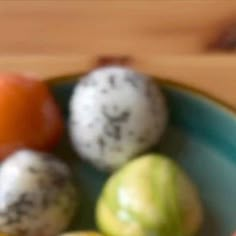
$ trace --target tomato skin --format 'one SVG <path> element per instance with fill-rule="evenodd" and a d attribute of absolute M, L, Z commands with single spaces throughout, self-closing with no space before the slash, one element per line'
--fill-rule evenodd
<path fill-rule="evenodd" d="M 63 132 L 63 119 L 59 109 L 54 99 L 45 83 L 36 79 L 31 78 L 18 75 L 14 75 L 0 74 L 0 160 L 4 159 L 9 154 L 22 148 L 30 148 L 38 150 L 47 151 L 53 148 L 59 141 Z"/>

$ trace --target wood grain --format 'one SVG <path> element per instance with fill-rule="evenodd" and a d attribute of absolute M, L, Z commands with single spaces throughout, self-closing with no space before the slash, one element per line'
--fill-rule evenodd
<path fill-rule="evenodd" d="M 168 79 L 178 82 L 186 84 L 204 91 L 228 103 L 236 108 L 236 56 L 232 55 L 215 54 L 211 55 L 198 55 L 166 56 L 156 57 L 152 56 L 148 57 L 138 56 L 133 60 L 130 66 L 142 72 Z M 23 73 L 33 75 L 42 79 L 63 75 L 77 73 L 87 71 L 95 66 L 98 58 L 91 55 L 77 56 L 65 56 L 18 56 L 14 57 L 12 56 L 0 58 L 0 71 Z"/>
<path fill-rule="evenodd" d="M 42 78 L 64 74 L 84 71 L 93 68 L 100 56 L 121 56 L 125 58 L 131 58 L 131 66 L 143 72 L 161 76 L 202 89 L 236 107 L 236 55 L 211 53 L 218 50 L 209 48 L 227 28 L 227 26 L 236 23 L 236 1 L 216 0 L 170 0 L 148 1 L 144 0 L 116 1 L 42 0 L 35 1 L 27 0 L 13 0 L 9 1 L 0 1 L 0 71 L 33 74 Z"/>
<path fill-rule="evenodd" d="M 144 0 L 118 1 L 109 1 L 41 0 L 37 1 L 23 0 L 12 0 L 10 1 L 0 1 L 0 27 L 1 31 L 0 44 L 0 53 L 5 55 L 26 54 L 72 54 L 76 55 L 85 54 L 108 54 L 147 55 L 151 53 L 156 55 L 165 54 L 201 53 L 208 50 L 208 45 L 217 38 L 219 33 L 223 30 L 226 25 L 236 21 L 236 1 L 216 0 L 170 0 L 148 1 Z"/>

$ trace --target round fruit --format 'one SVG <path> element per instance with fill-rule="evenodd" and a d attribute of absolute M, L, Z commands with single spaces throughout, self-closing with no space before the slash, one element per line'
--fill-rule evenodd
<path fill-rule="evenodd" d="M 167 111 L 163 96 L 156 83 L 149 78 L 130 69 L 119 67 L 105 67 L 94 71 L 83 77 L 76 87 L 73 94 L 70 104 L 70 132 L 72 141 L 75 149 L 81 157 L 91 162 L 100 169 L 115 169 L 125 164 L 128 160 L 136 155 L 145 151 L 158 142 L 164 130 L 167 120 Z"/>
<path fill-rule="evenodd" d="M 147 155 L 131 162 L 112 176 L 105 185 L 97 206 L 97 223 L 100 229 L 105 235 L 114 236 L 144 236 L 148 235 L 157 236 L 168 236 L 172 235 L 179 236 L 192 236 L 196 234 L 201 224 L 203 216 L 199 197 L 195 188 L 189 179 L 177 165 L 171 160 L 163 156 L 155 155 Z"/>
<path fill-rule="evenodd" d="M 64 163 L 48 154 L 26 150 L 21 150 L 13 154 L 2 164 L 0 174 L 0 197 L 1 201 L 0 208 L 0 229 L 2 233 L 17 236 L 50 236 L 59 234 L 67 227 L 75 211 L 76 201 L 76 190 L 71 181 L 70 171 Z"/>
<path fill-rule="evenodd" d="M 47 87 L 44 83 L 37 80 L 26 77 L 14 75 L 0 75 L 0 154 L 0 159 L 4 158 L 9 154 L 19 149 L 24 147 L 42 150 L 47 150 L 56 145 L 60 138 L 62 133 L 63 125 L 62 118 L 58 108 L 54 100 Z"/>

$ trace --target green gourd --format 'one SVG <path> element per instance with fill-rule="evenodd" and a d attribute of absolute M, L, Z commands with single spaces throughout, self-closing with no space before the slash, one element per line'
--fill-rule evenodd
<path fill-rule="evenodd" d="M 108 181 L 105 185 L 97 204 L 96 217 L 98 227 L 105 235 L 112 236 L 194 236 L 199 229 L 203 218 L 202 208 L 197 191 L 195 187 L 188 177 L 178 165 L 172 160 L 164 156 L 153 154 L 149 154 L 141 157 L 131 162 L 115 173 Z"/>

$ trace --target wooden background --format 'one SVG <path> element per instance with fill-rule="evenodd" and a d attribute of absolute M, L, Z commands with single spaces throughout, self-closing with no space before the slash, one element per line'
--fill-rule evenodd
<path fill-rule="evenodd" d="M 233 49 L 236 45 L 236 0 L 175 0 L 151 1 L 133 0 L 127 1 L 123 0 L 117 1 L 36 0 L 1 0 L 0 5 L 0 71 L 18 72 L 35 74 L 41 78 L 85 70 L 94 67 L 101 57 L 128 57 L 129 65 L 144 72 L 155 74 L 177 80 L 206 91 L 222 99 L 236 107 L 236 55 Z"/>

